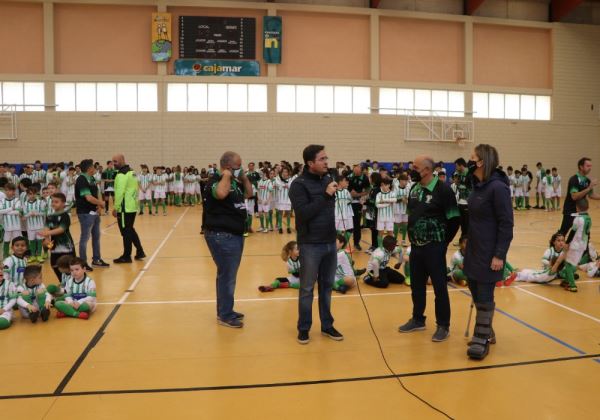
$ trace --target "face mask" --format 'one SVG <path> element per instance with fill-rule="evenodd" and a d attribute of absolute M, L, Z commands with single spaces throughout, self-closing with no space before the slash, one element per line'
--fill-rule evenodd
<path fill-rule="evenodd" d="M 411 178 L 413 181 L 414 182 L 420 182 L 421 180 L 421 174 L 417 171 L 413 169 L 410 174 Z"/>
<path fill-rule="evenodd" d="M 239 177 L 240 173 L 241 175 L 242 169 L 240 168 L 236 169 L 234 169 L 233 172 L 234 177 Z"/>
<path fill-rule="evenodd" d="M 467 163 L 468 172 L 471 173 L 473 173 L 477 168 L 477 162 L 472 160 L 469 160 Z"/>

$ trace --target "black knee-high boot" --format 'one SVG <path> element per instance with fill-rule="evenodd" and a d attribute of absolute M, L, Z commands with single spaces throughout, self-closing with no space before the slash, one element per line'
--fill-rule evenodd
<path fill-rule="evenodd" d="M 492 323 L 494 312 L 495 304 L 493 303 L 480 303 L 476 304 L 477 313 L 476 314 L 476 320 L 474 334 L 468 347 L 467 354 L 470 358 L 480 360 L 484 359 L 489 352 L 489 347 L 493 340 L 495 344 L 495 334 L 492 327 Z"/>

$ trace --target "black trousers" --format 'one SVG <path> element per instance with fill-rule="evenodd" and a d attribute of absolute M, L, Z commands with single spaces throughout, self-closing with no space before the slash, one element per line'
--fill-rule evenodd
<path fill-rule="evenodd" d="M 71 251 L 73 252 L 64 253 L 50 252 L 50 260 L 51 266 L 59 282 L 60 283 L 62 279 L 62 273 L 58 270 L 57 266 L 57 262 L 59 258 L 65 255 L 69 255 L 73 257 L 75 257 L 76 256 L 75 251 Z"/>
<path fill-rule="evenodd" d="M 495 282 L 483 282 L 469 279 L 468 284 L 469 289 L 471 293 L 474 303 L 479 304 L 485 304 L 494 303 Z"/>
<path fill-rule="evenodd" d="M 466 205 L 458 205 L 458 207 L 460 215 L 460 219 L 461 237 L 467 235 L 469 226 L 469 219 L 468 206 Z"/>
<path fill-rule="evenodd" d="M 137 254 L 141 254 L 144 252 L 138 235 L 134 228 L 134 224 L 137 213 L 135 211 L 130 213 L 117 213 L 117 220 L 119 229 L 123 239 L 123 245 L 124 251 L 122 256 L 130 259 L 132 251 L 132 244 L 135 245 Z"/>
<path fill-rule="evenodd" d="M 563 214 L 562 222 L 559 231 L 561 233 L 564 235 L 568 235 L 567 234 L 573 225 L 574 217 L 569 214 Z"/>
<path fill-rule="evenodd" d="M 426 295 L 427 279 L 430 278 L 432 283 L 435 295 L 435 312 L 437 325 L 448 328 L 450 324 L 450 306 L 447 282 L 446 267 L 446 255 L 447 247 L 445 243 L 437 242 L 433 242 L 422 246 L 412 246 L 410 257 L 411 289 L 411 295 L 413 303 L 413 319 L 420 322 L 425 322 Z"/>
<path fill-rule="evenodd" d="M 390 283 L 397 284 L 401 284 L 405 282 L 405 277 L 401 273 L 391 268 L 387 267 L 380 270 L 379 273 L 379 277 L 378 281 L 375 281 L 369 276 L 365 281 L 366 284 L 379 288 L 387 288 Z"/>
<path fill-rule="evenodd" d="M 359 245 L 362 237 L 361 227 L 362 217 L 362 204 L 358 203 L 352 203 L 352 207 L 354 215 L 353 216 L 353 234 L 354 246 Z"/>

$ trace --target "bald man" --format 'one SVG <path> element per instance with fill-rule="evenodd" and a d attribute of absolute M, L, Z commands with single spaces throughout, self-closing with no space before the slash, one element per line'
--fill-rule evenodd
<path fill-rule="evenodd" d="M 460 215 L 454 193 L 448 185 L 441 181 L 433 172 L 434 160 L 428 156 L 418 156 L 414 161 L 411 176 L 415 183 L 410 192 L 407 208 L 408 214 L 408 232 L 411 245 L 410 263 L 411 279 L 411 293 L 413 304 L 412 318 L 405 324 L 399 327 L 399 332 L 404 333 L 425 330 L 426 289 L 427 279 L 431 278 L 435 294 L 435 309 L 437 328 L 431 340 L 435 342 L 445 341 L 449 337 L 450 309 L 446 272 L 446 248 L 458 231 Z"/>
<path fill-rule="evenodd" d="M 136 246 L 136 250 L 135 260 L 141 260 L 146 257 L 138 235 L 134 228 L 135 218 L 139 210 L 139 204 L 138 197 L 139 185 L 134 171 L 126 164 L 124 155 L 118 154 L 112 158 L 114 165 L 118 172 L 115 179 L 114 184 L 115 194 L 113 215 L 116 217 L 120 232 L 123 238 L 123 254 L 118 258 L 112 261 L 117 264 L 131 263 L 132 244 Z"/>

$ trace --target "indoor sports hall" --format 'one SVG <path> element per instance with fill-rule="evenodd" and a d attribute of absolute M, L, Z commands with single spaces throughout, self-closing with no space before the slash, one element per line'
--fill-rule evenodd
<path fill-rule="evenodd" d="M 12 215 L 22 224 L 5 248 L 0 304 L 0 364 L 0 412 L 5 419 L 152 419 L 180 417 L 210 419 L 598 419 L 600 376 L 600 262 L 597 253 L 600 226 L 600 157 L 600 2 L 589 0 L 237 0 L 0 0 L 0 224 L 6 241 Z M 451 316 L 447 337 L 432 343 L 437 314 L 434 287 L 427 285 L 426 330 L 404 334 L 398 330 L 412 315 L 416 272 L 405 271 L 417 247 L 409 213 L 407 239 L 396 232 L 399 254 L 390 256 L 388 271 L 399 262 L 408 281 L 380 289 L 364 282 L 377 251 L 385 248 L 368 218 L 368 204 L 357 200 L 362 235 L 341 248 L 353 264 L 355 285 L 331 291 L 331 312 L 343 341 L 320 333 L 318 291 L 315 285 L 310 343 L 299 345 L 299 291 L 293 285 L 282 249 L 291 241 L 302 241 L 304 217 L 292 193 L 315 162 L 302 158 L 306 145 L 323 145 L 338 188 L 355 164 L 369 180 L 381 173 L 395 181 L 407 175 L 413 191 L 429 173 L 450 191 L 462 158 L 477 169 L 479 143 L 495 147 L 503 174 L 511 167 L 527 179 L 509 207 L 515 227 L 503 267 L 507 277 L 494 286 L 493 330 L 481 360 L 467 356 L 481 323 L 469 286 L 454 280 L 452 262 L 459 249 L 460 230 L 447 245 L 448 289 Z M 280 182 L 286 167 L 304 168 L 290 184 L 291 219 L 282 211 L 270 226 L 260 211 L 244 220 L 243 250 L 235 288 L 235 308 L 244 321 L 225 324 L 217 311 L 217 266 L 220 255 L 210 243 L 212 220 L 222 214 L 205 210 L 221 200 L 219 186 L 230 175 L 225 197 L 251 178 L 250 162 L 266 170 L 254 187 L 268 181 L 271 171 Z M 79 258 L 84 205 L 91 205 L 101 257 L 88 239 L 87 250 L 94 306 L 86 313 L 79 304 L 62 313 L 62 300 L 46 291 L 49 319 L 32 322 L 44 305 L 27 299 L 30 283 L 3 292 L 4 284 L 39 265 L 44 286 L 59 284 L 52 257 L 66 225 Z M 573 264 L 575 284 L 561 271 L 545 282 L 522 281 L 524 269 L 539 270 L 552 237 L 572 214 L 563 210 L 572 196 L 574 226 L 564 230 L 566 265 L 578 239 L 585 241 L 585 259 Z M 28 202 L 43 201 L 52 183 L 59 191 L 49 196 L 39 240 L 29 236 Z M 143 250 L 124 251 L 124 215 L 132 212 Z M 12 242 L 24 232 L 26 269 L 11 271 L 19 250 Z M 67 304 L 76 299 L 72 258 L 63 290 Z M 119 189 L 126 176 L 137 207 L 131 211 Z M 41 238 L 59 215 L 61 233 Z M 469 230 L 469 244 L 490 232 Z M 6 210 L 10 200 L 22 201 L 15 213 Z M 506 192 L 521 188 L 507 176 Z M 186 168 L 177 192 L 177 167 Z M 55 200 L 68 205 L 57 217 Z M 94 186 L 91 192 L 78 184 L 82 179 Z M 432 174 L 428 161 L 443 164 Z M 244 201 L 244 213 L 256 203 Z"/>

